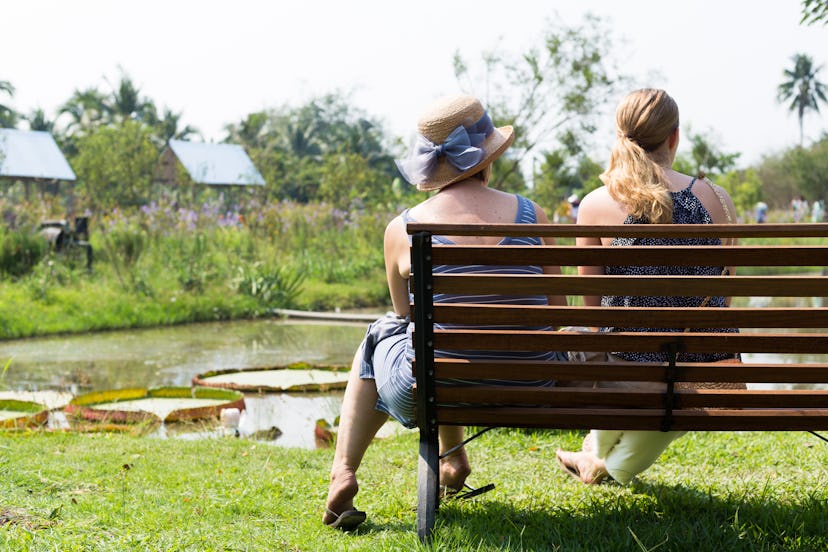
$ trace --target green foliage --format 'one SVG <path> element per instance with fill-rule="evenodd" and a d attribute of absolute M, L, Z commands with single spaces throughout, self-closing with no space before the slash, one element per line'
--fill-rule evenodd
<path fill-rule="evenodd" d="M 9 106 L 0 103 L 0 128 L 6 127 L 13 128 L 17 121 L 18 115 L 16 111 Z M 0 93 L 8 95 L 10 98 L 14 96 L 15 88 L 10 81 L 0 80 Z"/>
<path fill-rule="evenodd" d="M 123 208 L 142 205 L 148 202 L 151 196 L 153 171 L 158 161 L 158 152 L 152 141 L 150 130 L 139 122 L 128 120 L 121 124 L 99 128 L 77 140 L 78 154 L 70 160 L 79 178 L 76 190 L 80 205 L 95 212 L 102 212 L 118 206 Z"/>
<path fill-rule="evenodd" d="M 732 199 L 736 208 L 737 214 L 741 216 L 743 221 L 748 222 L 751 220 L 751 215 L 756 204 L 763 199 L 761 182 L 757 172 L 751 169 L 740 171 L 731 171 L 717 178 L 715 182 L 726 190 Z"/>
<path fill-rule="evenodd" d="M 806 25 L 810 25 L 816 23 L 822 23 L 824 26 L 828 21 L 828 0 L 802 0 L 802 17 L 800 23 Z"/>
<path fill-rule="evenodd" d="M 821 199 L 828 200 L 828 180 L 824 179 L 828 171 L 828 134 L 808 148 L 793 148 L 779 154 L 764 158 L 757 169 L 757 173 L 762 184 L 763 199 L 775 208 L 787 208 L 792 198 L 802 194 L 810 201 Z"/>
<path fill-rule="evenodd" d="M 817 76 L 823 66 L 815 67 L 813 60 L 810 56 L 800 53 L 794 55 L 791 59 L 793 63 L 793 68 L 784 70 L 785 80 L 777 87 L 777 100 L 781 103 L 790 102 L 787 109 L 797 113 L 800 130 L 799 146 L 803 145 L 804 136 L 803 123 L 805 115 L 810 111 L 819 112 L 819 103 L 828 103 L 826 95 L 826 84 L 818 80 Z"/>
<path fill-rule="evenodd" d="M 582 153 L 578 157 L 572 156 L 567 150 L 560 149 L 545 153 L 539 172 L 535 174 L 535 182 L 532 193 L 532 198 L 550 214 L 558 211 L 562 207 L 568 210 L 567 198 L 573 194 L 577 194 L 581 198 L 591 191 L 603 185 L 598 176 L 604 171 L 602 167 Z"/>
<path fill-rule="evenodd" d="M 292 272 L 284 267 L 268 267 L 259 262 L 248 265 L 238 267 L 238 275 L 234 282 L 237 291 L 255 298 L 263 305 L 269 308 L 291 308 L 295 306 L 296 301 L 302 290 L 302 285 L 305 278 L 301 272 Z"/>
<path fill-rule="evenodd" d="M 544 148 L 556 148 L 562 144 L 571 148 L 572 143 L 584 143 L 595 128 L 595 122 L 618 85 L 624 80 L 615 68 L 613 33 L 600 18 L 589 16 L 579 25 L 569 27 L 557 22 L 549 22 L 538 42 L 541 46 L 532 48 L 520 55 L 510 56 L 496 49 L 482 53 L 479 69 L 456 53 L 454 57 L 455 74 L 465 89 L 485 102 L 496 126 L 513 125 L 516 130 L 516 140 L 508 156 L 508 168 L 496 171 L 491 186 L 499 187 L 530 158 L 535 151 Z M 486 91 L 477 91 L 475 83 L 485 83 Z"/>
<path fill-rule="evenodd" d="M 386 141 L 381 124 L 347 103 L 347 99 L 333 94 L 312 99 L 299 107 L 282 106 L 282 108 L 252 113 L 239 123 L 226 126 L 229 141 L 244 145 L 266 181 L 266 199 L 291 200 L 303 203 L 322 200 L 344 207 L 356 199 L 370 203 L 385 201 L 388 185 L 397 173 L 387 150 Z"/>
<path fill-rule="evenodd" d="M 45 238 L 36 233 L 26 229 L 7 229 L 0 225 L 0 274 L 13 277 L 20 277 L 29 273 L 38 264 L 48 251 L 49 245 Z"/>

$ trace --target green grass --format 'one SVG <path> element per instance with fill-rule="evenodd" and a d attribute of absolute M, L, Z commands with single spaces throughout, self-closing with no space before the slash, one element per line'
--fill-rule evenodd
<path fill-rule="evenodd" d="M 411 432 L 373 444 L 359 472 L 361 489 L 355 504 L 369 513 L 368 521 L 354 534 L 343 534 L 324 527 L 320 521 L 333 451 L 286 449 L 244 439 L 166 440 L 117 434 L 0 433 L 0 550 L 367 550 L 421 550 L 415 532 L 417 436 Z M 473 501 L 448 503 L 441 508 L 432 550 L 825 550 L 828 543 L 828 445 L 805 433 L 748 433 L 690 434 L 675 442 L 652 468 L 630 487 L 609 484 L 587 488 L 559 471 L 554 461 L 555 447 L 577 447 L 581 436 L 575 432 L 531 432 L 498 429 L 471 443 L 472 484 L 496 483 L 497 489 Z"/>

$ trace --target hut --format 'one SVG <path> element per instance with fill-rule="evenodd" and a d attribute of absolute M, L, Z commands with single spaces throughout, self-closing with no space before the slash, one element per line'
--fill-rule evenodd
<path fill-rule="evenodd" d="M 76 176 L 51 134 L 44 131 L 29 131 L 7 128 L 1 128 L 0 133 L 0 178 L 22 182 L 25 187 L 25 194 L 28 199 L 31 184 L 35 183 L 45 191 L 56 193 L 60 182 L 75 182 Z"/>
<path fill-rule="evenodd" d="M 265 181 L 242 146 L 234 144 L 220 144 L 191 142 L 179 140 L 170 140 L 162 153 L 156 178 L 157 183 L 180 190 L 195 185 L 205 186 L 223 191 L 234 189 L 264 187 Z M 193 189 L 193 198 L 196 195 Z"/>

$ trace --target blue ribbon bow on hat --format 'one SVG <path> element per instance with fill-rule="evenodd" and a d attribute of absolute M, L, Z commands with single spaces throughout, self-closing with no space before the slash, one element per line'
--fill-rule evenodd
<path fill-rule="evenodd" d="M 405 178 L 412 184 L 416 185 L 425 182 L 432 172 L 439 158 L 444 155 L 448 162 L 460 171 L 464 172 L 472 168 L 482 161 L 486 152 L 480 147 L 493 129 L 493 125 L 487 113 L 480 120 L 469 128 L 459 126 L 453 130 L 442 144 L 435 144 L 422 135 L 418 135 L 417 140 L 409 157 L 396 162 L 398 168 Z"/>

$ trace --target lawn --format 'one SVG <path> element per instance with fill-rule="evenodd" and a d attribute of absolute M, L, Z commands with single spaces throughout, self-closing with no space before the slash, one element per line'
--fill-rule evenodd
<path fill-rule="evenodd" d="M 320 524 L 333 450 L 286 449 L 268 443 L 228 437 L 198 440 L 163 439 L 116 433 L 71 433 L 33 431 L 0 435 L 0 550 L 287 550 L 292 551 L 347 550 L 422 550 L 415 533 L 417 435 L 410 432 L 376 442 L 369 450 L 359 474 L 361 489 L 355 504 L 369 513 L 368 521 L 354 533 L 343 534 Z M 469 481 L 473 486 L 493 482 L 497 489 L 476 499 L 443 504 L 439 513 L 433 550 L 828 550 L 828 444 L 807 433 L 694 433 L 677 440 L 655 465 L 627 488 L 611 483 L 589 488 L 568 477 L 554 462 L 555 448 L 578 446 L 580 432 L 496 430 L 468 445 L 474 471 Z"/>

